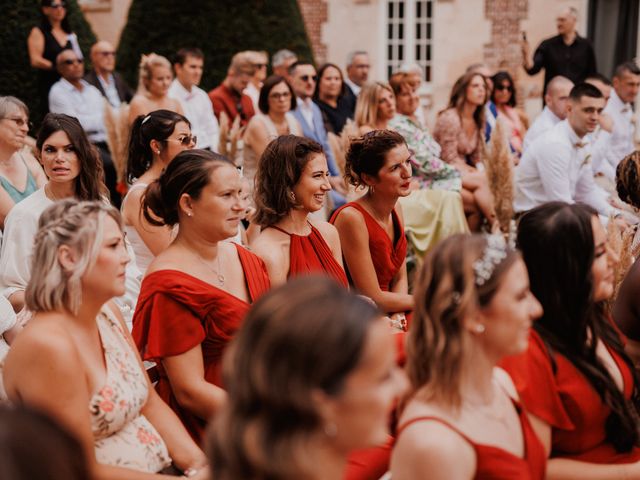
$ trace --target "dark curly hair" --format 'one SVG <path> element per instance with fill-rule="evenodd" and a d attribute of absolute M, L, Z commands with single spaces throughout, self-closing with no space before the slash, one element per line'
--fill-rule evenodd
<path fill-rule="evenodd" d="M 394 148 L 400 145 L 406 145 L 404 138 L 401 134 L 391 130 L 374 130 L 351 140 L 346 156 L 345 171 L 345 179 L 351 184 L 355 186 L 366 186 L 362 179 L 362 175 L 366 174 L 373 177 L 377 177 L 378 173 L 384 164 L 386 159 L 386 154 Z"/>
<path fill-rule="evenodd" d="M 636 150 L 622 159 L 618 165 L 616 171 L 616 187 L 618 195 L 621 200 L 637 208 L 640 208 L 640 151 Z"/>

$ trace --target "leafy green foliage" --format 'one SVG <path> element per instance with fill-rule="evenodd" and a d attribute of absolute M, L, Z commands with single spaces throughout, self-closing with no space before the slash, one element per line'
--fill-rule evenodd
<path fill-rule="evenodd" d="M 141 55 L 154 52 L 173 60 L 173 55 L 182 47 L 197 47 L 203 50 L 205 57 L 205 67 L 201 87 L 208 90 L 218 85 L 225 76 L 231 57 L 241 50 L 266 50 L 271 55 L 283 47 L 296 52 L 300 58 L 313 59 L 302 19 L 296 0 L 184 0 L 180 2 L 173 0 L 133 0 L 129 13 L 128 22 L 123 32 L 118 51 L 118 68 L 131 85 L 137 85 L 138 67 Z"/>

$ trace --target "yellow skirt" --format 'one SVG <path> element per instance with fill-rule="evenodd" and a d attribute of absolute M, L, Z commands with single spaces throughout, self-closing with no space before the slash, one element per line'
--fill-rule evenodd
<path fill-rule="evenodd" d="M 469 231 L 460 194 L 454 191 L 425 189 L 413 191 L 409 196 L 398 199 L 403 211 L 405 233 L 415 253 L 419 261 L 429 249 L 440 241 L 456 233 L 468 233 Z"/>

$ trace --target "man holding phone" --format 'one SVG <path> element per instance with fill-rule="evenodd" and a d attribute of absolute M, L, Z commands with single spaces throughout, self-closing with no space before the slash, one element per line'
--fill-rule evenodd
<path fill-rule="evenodd" d="M 567 7 L 560 12 L 556 19 L 558 35 L 543 41 L 536 50 L 532 59 L 530 53 L 530 47 L 524 31 L 522 42 L 523 66 L 528 75 L 536 75 L 543 67 L 545 71 L 544 86 L 544 93 L 550 80 L 559 75 L 567 78 L 575 84 L 583 82 L 588 76 L 597 73 L 595 55 L 592 47 L 588 40 L 578 35 L 576 31 L 576 26 L 578 11 L 573 7 Z"/>

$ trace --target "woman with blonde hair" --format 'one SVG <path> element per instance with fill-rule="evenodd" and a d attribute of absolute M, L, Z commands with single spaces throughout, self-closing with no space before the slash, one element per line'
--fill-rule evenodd
<path fill-rule="evenodd" d="M 204 456 L 166 404 L 155 394 L 123 320 L 112 298 L 123 294 L 125 289 L 125 271 L 129 258 L 125 246 L 120 215 L 115 208 L 100 201 L 84 202 L 68 199 L 57 203 L 43 212 L 34 242 L 30 281 L 25 294 L 26 307 L 35 314 L 14 343 L 7 357 L 4 372 L 5 387 L 10 400 L 43 410 L 55 419 L 81 442 L 93 479 L 158 479 L 171 477 L 153 474 L 172 471 L 202 479 L 207 477 Z"/>
<path fill-rule="evenodd" d="M 388 123 L 394 116 L 396 112 L 395 99 L 393 91 L 388 84 L 380 82 L 365 84 L 361 90 L 356 104 L 355 117 L 355 123 L 361 135 L 373 130 L 384 130 L 388 128 Z"/>
<path fill-rule="evenodd" d="M 173 77 L 172 68 L 168 59 L 155 53 L 151 53 L 147 55 L 142 55 L 139 67 L 139 76 L 137 93 L 131 101 L 129 112 L 129 124 L 131 125 L 138 116 L 147 114 L 150 112 L 158 110 L 169 110 L 184 115 L 184 112 L 179 101 L 169 97 L 169 90 Z"/>
<path fill-rule="evenodd" d="M 500 236 L 455 235 L 445 240 L 428 253 L 415 287 L 416 305 L 407 340 L 407 370 L 411 386 L 400 417 L 390 469 L 394 480 L 425 478 L 436 480 L 461 479 L 543 480 L 545 473 L 546 455 L 543 447 L 519 403 L 513 383 L 505 372 L 495 368 L 501 358 L 526 351 L 532 322 L 543 313 L 540 305 L 530 291 L 526 267 L 519 253 L 508 248 Z"/>
<path fill-rule="evenodd" d="M 388 436 L 388 414 L 394 402 L 406 389 L 406 379 L 396 365 L 394 343 L 381 313 L 372 303 L 351 293 L 326 277 L 309 276 L 295 279 L 265 295 L 249 313 L 224 362 L 224 382 L 228 389 L 229 398 L 211 430 L 209 453 L 213 467 L 213 477 L 220 480 L 259 479 L 286 480 L 290 479 L 331 480 L 343 478 L 350 451 L 384 443 Z"/>

